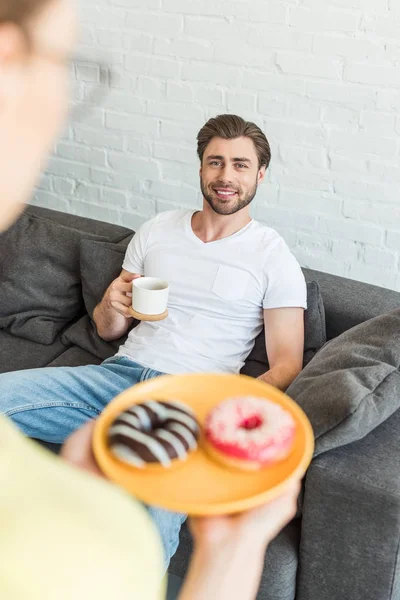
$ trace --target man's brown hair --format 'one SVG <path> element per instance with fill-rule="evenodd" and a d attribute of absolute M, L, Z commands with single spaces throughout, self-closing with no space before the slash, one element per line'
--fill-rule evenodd
<path fill-rule="evenodd" d="M 235 139 L 241 137 L 248 137 L 253 141 L 259 161 L 259 168 L 264 166 L 268 168 L 271 158 L 271 152 L 269 143 L 265 135 L 257 125 L 238 116 L 229 114 L 223 114 L 209 120 L 202 128 L 199 132 L 197 138 L 197 151 L 200 161 L 202 162 L 205 150 L 211 140 L 215 137 L 226 139 Z"/>

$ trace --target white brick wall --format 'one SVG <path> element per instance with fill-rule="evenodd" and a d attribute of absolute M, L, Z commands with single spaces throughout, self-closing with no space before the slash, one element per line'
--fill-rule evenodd
<path fill-rule="evenodd" d="M 279 229 L 303 265 L 400 290 L 400 0 L 82 0 L 81 58 L 74 67 L 75 96 L 90 106 L 92 92 L 100 86 L 109 95 L 83 120 L 71 122 L 62 140 L 57 145 L 34 201 L 41 205 L 135 227 L 158 212 L 177 207 L 200 207 L 195 135 L 208 117 L 224 112 L 235 112 L 258 123 L 265 131 L 272 147 L 273 158 L 267 179 L 254 204 L 254 216 Z M 114 64 L 112 83 L 90 60 L 101 57 Z"/>

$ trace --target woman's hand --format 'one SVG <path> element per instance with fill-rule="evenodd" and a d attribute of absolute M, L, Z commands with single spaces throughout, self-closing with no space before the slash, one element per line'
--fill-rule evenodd
<path fill-rule="evenodd" d="M 300 482 L 291 483 L 283 494 L 273 501 L 259 507 L 237 515 L 229 516 L 204 517 L 192 519 L 190 525 L 191 531 L 197 545 L 202 548 L 212 549 L 214 546 L 227 543 L 238 543 L 266 547 L 269 543 L 280 531 L 295 516 L 297 507 L 297 499 L 300 489 Z"/>
<path fill-rule="evenodd" d="M 60 455 L 68 462 L 77 467 L 99 476 L 104 477 L 95 460 L 92 448 L 92 439 L 96 420 L 91 420 L 68 437 L 63 446 Z"/>
<path fill-rule="evenodd" d="M 298 481 L 289 485 L 280 497 L 264 505 L 238 515 L 196 518 L 191 520 L 190 527 L 196 544 L 189 571 L 178 600 L 255 600 L 264 564 L 264 556 L 267 545 L 296 514 L 296 501 L 300 488 L 300 482 Z"/>

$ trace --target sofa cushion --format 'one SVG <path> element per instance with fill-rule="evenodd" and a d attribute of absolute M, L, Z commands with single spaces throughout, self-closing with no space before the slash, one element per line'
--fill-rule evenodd
<path fill-rule="evenodd" d="M 106 290 L 110 284 L 120 273 L 125 252 L 132 235 L 122 240 L 119 244 L 82 238 L 80 248 L 80 267 L 82 286 L 82 291 L 85 307 L 88 314 L 84 316 L 65 330 L 62 337 L 64 343 L 75 345 L 102 360 L 114 355 L 120 346 L 126 339 L 126 335 L 119 339 L 112 342 L 106 342 L 98 336 L 95 325 L 91 318 L 95 307 L 101 300 Z M 132 327 L 136 325 L 138 321 L 132 321 Z"/>
<path fill-rule="evenodd" d="M 52 345 L 46 345 L 16 337 L 0 329 L 0 373 L 9 372 L 19 370 L 44 367 L 65 351 L 66 347 L 61 341 L 58 336 Z"/>
<path fill-rule="evenodd" d="M 80 268 L 82 284 L 82 291 L 86 310 L 91 317 L 94 309 L 101 300 L 106 290 L 110 284 L 121 272 L 124 255 L 129 242 L 132 237 L 131 235 L 119 244 L 106 242 L 102 242 L 89 239 L 82 239 L 80 249 Z"/>
<path fill-rule="evenodd" d="M 317 281 L 320 287 L 325 309 L 327 334 L 328 340 L 333 338 L 361 323 L 377 316 L 388 313 L 400 306 L 400 293 L 395 291 L 346 278 L 304 268 L 303 272 L 307 281 Z"/>
<path fill-rule="evenodd" d="M 306 365 L 326 342 L 325 315 L 322 297 L 320 293 L 318 284 L 315 282 L 307 282 L 307 301 L 308 307 L 304 314 L 305 337 L 304 350 L 304 358 L 303 365 Z M 265 335 L 264 328 L 255 341 L 254 346 L 241 372 L 252 377 L 258 377 L 268 369 L 268 360 L 265 343 Z"/>
<path fill-rule="evenodd" d="M 53 343 L 59 332 L 83 310 L 83 300 L 81 290 L 79 266 L 79 246 L 82 235 L 96 239 L 97 237 L 53 222 L 26 212 L 9 230 L 0 236 L 0 278 L 1 284 L 0 307 L 0 328 L 18 337 L 48 345 Z"/>
<path fill-rule="evenodd" d="M 387 314 L 377 317 L 355 327 L 329 342 L 300 374 L 286 392 L 304 409 L 313 427 L 316 440 L 315 455 L 356 441 L 364 437 L 400 408 L 400 308 Z"/>
<path fill-rule="evenodd" d="M 125 342 L 127 335 L 119 339 L 112 342 L 107 342 L 98 336 L 94 321 L 87 315 L 84 316 L 67 328 L 63 333 L 61 339 L 67 345 L 74 345 L 102 360 L 104 360 L 116 354 L 120 345 Z"/>
<path fill-rule="evenodd" d="M 89 352 L 88 352 L 78 347 L 74 346 L 67 349 L 61 354 L 51 362 L 47 365 L 50 367 L 73 367 L 87 365 L 99 364 L 103 361 Z"/>

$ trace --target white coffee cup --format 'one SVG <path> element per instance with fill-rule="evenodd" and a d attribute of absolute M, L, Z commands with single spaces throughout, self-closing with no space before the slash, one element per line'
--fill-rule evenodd
<path fill-rule="evenodd" d="M 147 315 L 159 315 L 165 312 L 167 307 L 169 292 L 169 283 L 163 280 L 153 277 L 143 277 L 132 280 L 132 307 L 136 312 Z"/>

